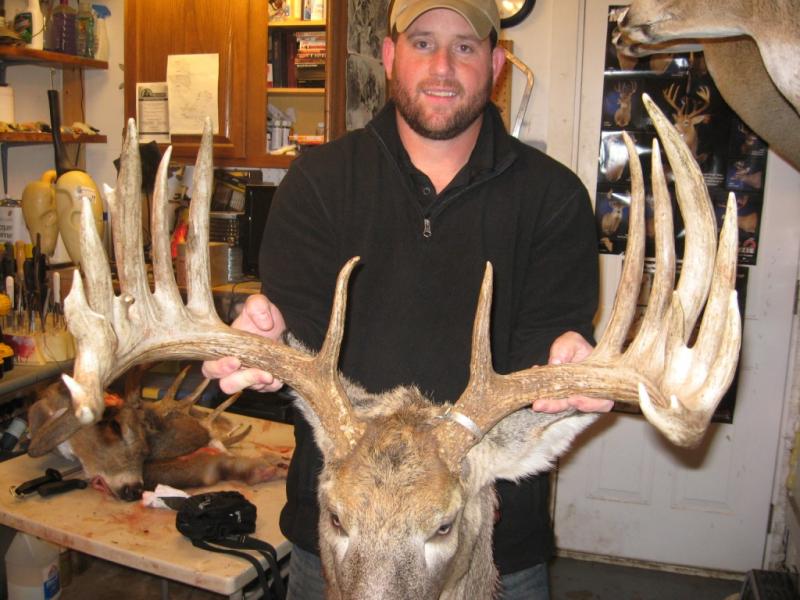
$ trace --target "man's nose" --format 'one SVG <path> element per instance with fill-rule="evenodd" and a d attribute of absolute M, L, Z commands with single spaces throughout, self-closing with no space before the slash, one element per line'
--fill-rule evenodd
<path fill-rule="evenodd" d="M 448 48 L 440 48 L 435 51 L 432 60 L 432 70 L 434 74 L 439 75 L 451 74 L 453 65 L 452 54 Z"/>

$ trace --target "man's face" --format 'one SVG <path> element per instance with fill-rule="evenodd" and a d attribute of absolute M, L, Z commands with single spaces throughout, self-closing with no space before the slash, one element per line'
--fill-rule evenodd
<path fill-rule="evenodd" d="M 426 138 L 441 140 L 452 139 L 467 129 L 481 114 L 490 96 L 494 82 L 504 62 L 503 50 L 499 48 L 492 50 L 489 39 L 479 40 L 468 22 L 456 12 L 446 9 L 434 9 L 422 14 L 400 35 L 395 43 L 388 39 L 384 41 L 383 57 L 390 83 L 390 94 L 401 116 L 415 132 Z"/>

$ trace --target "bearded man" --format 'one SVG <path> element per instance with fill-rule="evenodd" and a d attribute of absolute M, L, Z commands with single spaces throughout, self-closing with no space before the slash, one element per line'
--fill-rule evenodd
<path fill-rule="evenodd" d="M 496 43 L 501 29 L 495 0 L 396 0 L 390 14 L 390 36 L 384 40 L 382 52 L 391 100 L 366 127 L 296 158 L 276 193 L 261 247 L 260 272 L 264 295 L 251 296 L 235 326 L 278 340 L 287 330 L 310 349 L 319 350 L 326 331 L 338 269 L 356 254 L 362 261 L 350 280 L 346 336 L 339 361 L 342 374 L 378 394 L 400 385 L 414 385 L 435 402 L 455 401 L 467 384 L 473 318 L 485 264 L 491 260 L 495 275 L 492 315 L 492 350 L 495 370 L 503 374 L 542 363 L 579 361 L 589 354 L 598 287 L 595 224 L 587 192 L 575 175 L 562 165 L 510 136 L 489 97 L 506 57 Z M 546 562 L 553 555 L 554 543 L 548 512 L 548 479 L 544 475 L 519 482 L 500 482 L 494 545 L 501 598 L 548 598 Z M 309 424 L 299 414 L 295 425 L 296 447 L 287 482 L 287 503 L 281 514 L 281 530 L 293 544 L 288 595 L 295 600 L 322 599 L 324 582 L 319 556 L 317 478 L 323 464 Z M 266 372 L 240 368 L 237 360 L 231 357 L 204 364 L 205 375 L 218 378 L 226 394 L 248 387 L 271 391 L 282 385 Z M 553 412 L 569 409 L 608 411 L 611 402 L 577 397 L 561 401 L 537 400 L 532 409 Z"/>

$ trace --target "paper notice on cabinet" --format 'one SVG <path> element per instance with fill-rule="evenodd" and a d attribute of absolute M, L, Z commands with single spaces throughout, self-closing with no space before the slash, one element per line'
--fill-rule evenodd
<path fill-rule="evenodd" d="M 136 93 L 137 95 L 136 116 L 140 144 L 152 141 L 169 143 L 169 124 L 167 82 L 151 82 L 149 83 L 137 83 Z"/>
<path fill-rule="evenodd" d="M 218 96 L 219 54 L 187 54 L 185 55 L 169 55 L 167 62 L 167 79 L 169 99 L 169 118 L 170 134 L 202 134 L 204 117 L 209 116 L 212 120 L 214 133 L 218 133 Z"/>

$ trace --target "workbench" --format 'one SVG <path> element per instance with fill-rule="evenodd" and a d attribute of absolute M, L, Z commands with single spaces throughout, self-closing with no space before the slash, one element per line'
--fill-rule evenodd
<path fill-rule="evenodd" d="M 48 466 L 59 469 L 69 465 L 65 460 L 52 456 L 36 459 L 23 455 L 0 464 L 0 524 L 39 537 L 52 543 L 161 577 L 177 581 L 235 599 L 242 598 L 242 588 L 256 577 L 255 569 L 245 560 L 196 548 L 175 527 L 175 511 L 164 509 L 145 508 L 139 502 L 129 503 L 114 499 L 90 487 L 49 498 L 42 498 L 36 495 L 20 499 L 11 494 L 8 487 L 41 475 Z M 223 482 L 211 487 L 186 490 L 190 494 L 211 490 L 237 490 L 257 506 L 257 529 L 253 537 L 269 542 L 276 548 L 279 561 L 290 552 L 290 545 L 278 528 L 279 513 L 285 502 L 285 479 L 276 480 L 252 486 L 239 482 Z M 290 449 L 294 446 L 293 429 L 290 425 L 225 413 L 232 422 L 252 425 L 252 432 L 232 449 L 236 455 L 257 456 L 265 450 Z M 265 567 L 267 562 L 259 558 Z"/>

